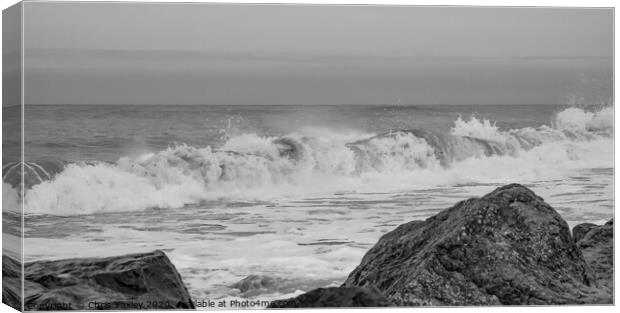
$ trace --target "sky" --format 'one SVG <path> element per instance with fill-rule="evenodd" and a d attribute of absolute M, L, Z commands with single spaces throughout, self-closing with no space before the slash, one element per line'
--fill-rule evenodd
<path fill-rule="evenodd" d="M 59 3 L 31 2 L 24 5 L 25 104 L 410 104 L 564 104 L 572 99 L 603 101 L 611 97 L 613 49 L 613 11 L 609 9 L 577 8 L 519 8 L 283 5 L 186 4 L 176 3 Z"/>

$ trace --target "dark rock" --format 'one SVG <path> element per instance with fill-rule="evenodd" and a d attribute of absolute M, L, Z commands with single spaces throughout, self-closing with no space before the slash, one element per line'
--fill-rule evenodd
<path fill-rule="evenodd" d="M 576 243 L 581 252 L 586 262 L 594 272 L 600 287 L 604 288 L 611 294 L 613 291 L 613 259 L 614 255 L 613 248 L 613 219 L 603 225 L 591 227 L 589 231 Z"/>
<path fill-rule="evenodd" d="M 426 220 L 409 222 L 384 235 L 379 241 L 364 257 L 361 263 L 349 276 L 343 285 L 347 287 L 375 286 L 396 306 L 426 305 L 521 305 L 596 303 L 612 303 L 611 295 L 596 289 L 595 277 L 586 263 L 572 238 L 567 224 L 554 209 L 528 188 L 517 184 L 512 184 L 497 189 L 484 197 L 462 201 Z"/>
<path fill-rule="evenodd" d="M 374 289 L 355 287 L 332 287 L 328 288 L 319 288 L 291 299 L 273 301 L 268 308 L 300 308 L 323 307 L 385 307 L 389 305 L 388 301 L 381 293 Z"/>
<path fill-rule="evenodd" d="M 124 309 L 187 309 L 195 307 L 179 274 L 174 266 L 162 251 L 157 250 L 149 253 L 126 255 L 117 257 L 68 259 L 53 261 L 36 261 L 25 264 L 25 298 L 24 307 L 28 310 L 53 310 L 74 309 L 78 310 L 99 309 L 119 310 Z"/>
<path fill-rule="evenodd" d="M 575 242 L 577 242 L 583 238 L 586 234 L 588 232 L 594 227 L 597 227 L 597 225 L 592 223 L 584 223 L 576 225 L 573 229 L 573 238 Z"/>
<path fill-rule="evenodd" d="M 246 292 L 251 290 L 271 288 L 275 283 L 275 279 L 271 277 L 267 276 L 259 275 L 251 275 L 232 285 L 231 287 L 238 289 L 242 292 Z"/>
<path fill-rule="evenodd" d="M 2 302 L 7 305 L 17 310 L 21 311 L 21 263 L 8 256 L 4 255 L 2 257 Z"/>
<path fill-rule="evenodd" d="M 235 295 L 241 298 L 255 298 L 261 295 L 268 294 L 290 294 L 300 290 L 311 290 L 333 284 L 334 282 L 332 278 L 315 278 L 315 279 L 295 277 L 270 276 L 262 274 L 258 275 L 252 274 L 233 284 L 229 287 L 239 289 L 239 294 Z"/>

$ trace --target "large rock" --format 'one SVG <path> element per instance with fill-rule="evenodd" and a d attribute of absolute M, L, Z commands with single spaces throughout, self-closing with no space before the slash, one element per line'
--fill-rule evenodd
<path fill-rule="evenodd" d="M 512 184 L 497 189 L 484 197 L 462 201 L 426 220 L 409 222 L 384 235 L 379 241 L 364 257 L 360 264 L 349 276 L 342 286 L 375 286 L 395 305 L 401 306 L 424 305 L 491 305 L 605 303 L 612 303 L 611 295 L 596 289 L 595 277 L 577 248 L 566 223 L 555 210 L 529 189 L 517 184 Z"/>
<path fill-rule="evenodd" d="M 577 245 L 581 252 L 586 262 L 594 272 L 600 287 L 604 288 L 611 294 L 613 291 L 613 258 L 614 254 L 613 249 L 613 219 L 603 225 L 599 226 L 590 227 L 589 231 L 577 241 Z"/>
<path fill-rule="evenodd" d="M 25 300 L 24 307 L 28 310 L 50 310 L 73 309 L 83 310 L 96 309 L 109 309 L 113 310 L 128 309 L 189 309 L 195 307 L 181 278 L 174 266 L 162 251 L 157 250 L 153 252 L 104 258 L 92 258 L 70 259 L 51 261 L 36 261 L 25 264 Z"/>
<path fill-rule="evenodd" d="M 348 287 L 332 287 L 328 288 L 319 288 L 291 299 L 273 301 L 268 308 L 300 308 L 323 307 L 386 307 L 389 303 L 387 299 L 379 292 L 370 288 Z"/>
<path fill-rule="evenodd" d="M 21 311 L 21 263 L 8 256 L 4 255 L 2 257 L 2 302 L 7 305 L 17 310 Z"/>

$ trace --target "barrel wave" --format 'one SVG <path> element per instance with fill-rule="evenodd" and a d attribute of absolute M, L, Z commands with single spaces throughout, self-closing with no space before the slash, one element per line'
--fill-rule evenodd
<path fill-rule="evenodd" d="M 385 192 L 461 184 L 494 183 L 562 178 L 566 172 L 582 168 L 613 168 L 613 107 L 605 107 L 597 111 L 569 108 L 557 113 L 548 125 L 532 128 L 499 129 L 492 121 L 475 117 L 458 117 L 448 133 L 412 128 L 377 134 L 362 133 L 351 135 L 323 129 L 312 133 L 292 133 L 282 136 L 260 136 L 249 132 L 229 138 L 223 145 L 201 147 L 179 144 L 158 152 L 143 154 L 138 157 L 124 157 L 113 163 L 28 162 L 23 165 L 26 191 L 24 200 L 25 214 L 71 215 L 140 210 L 151 208 L 178 208 L 207 201 L 218 201 L 222 199 L 275 201 L 282 198 L 309 197 L 351 192 Z M 8 163 L 3 165 L 3 193 L 9 201 L 15 201 L 20 164 Z M 5 210 L 18 207 L 3 203 Z"/>

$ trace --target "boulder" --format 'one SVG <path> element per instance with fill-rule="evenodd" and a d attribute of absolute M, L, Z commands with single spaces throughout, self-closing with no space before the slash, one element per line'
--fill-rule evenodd
<path fill-rule="evenodd" d="M 444 306 L 487 305 L 539 305 L 612 303 L 611 295 L 597 289 L 595 277 L 572 238 L 567 224 L 554 209 L 528 188 L 518 184 L 512 184 L 499 188 L 481 198 L 474 198 L 460 202 L 423 221 L 409 222 L 384 235 L 366 254 L 359 265 L 346 279 L 344 287 L 377 287 L 395 306 L 439 305 Z"/>
<path fill-rule="evenodd" d="M 114 310 L 131 309 L 187 309 L 194 308 L 193 303 L 185 286 L 179 274 L 164 252 L 157 250 L 153 252 L 102 258 L 86 258 L 31 262 L 24 265 L 25 279 L 25 296 L 24 307 L 28 310 L 57 310 L 74 309 L 79 310 L 102 309 Z"/>
<path fill-rule="evenodd" d="M 577 242 L 583 238 L 592 228 L 597 227 L 597 225 L 592 223 L 583 223 L 575 226 L 572 231 L 574 241 Z"/>
<path fill-rule="evenodd" d="M 2 302 L 7 305 L 19 311 L 21 311 L 21 263 L 6 255 L 2 255 Z"/>
<path fill-rule="evenodd" d="M 389 305 L 388 301 L 381 293 L 376 290 L 371 288 L 349 287 L 331 287 L 327 288 L 319 288 L 291 299 L 272 301 L 268 308 L 301 308 L 324 307 L 385 307 Z"/>
<path fill-rule="evenodd" d="M 613 271 L 614 267 L 613 260 L 614 255 L 613 248 L 613 219 L 600 226 L 595 225 L 577 241 L 577 245 L 581 252 L 586 262 L 593 271 L 601 288 L 605 288 L 610 294 L 613 292 Z"/>

